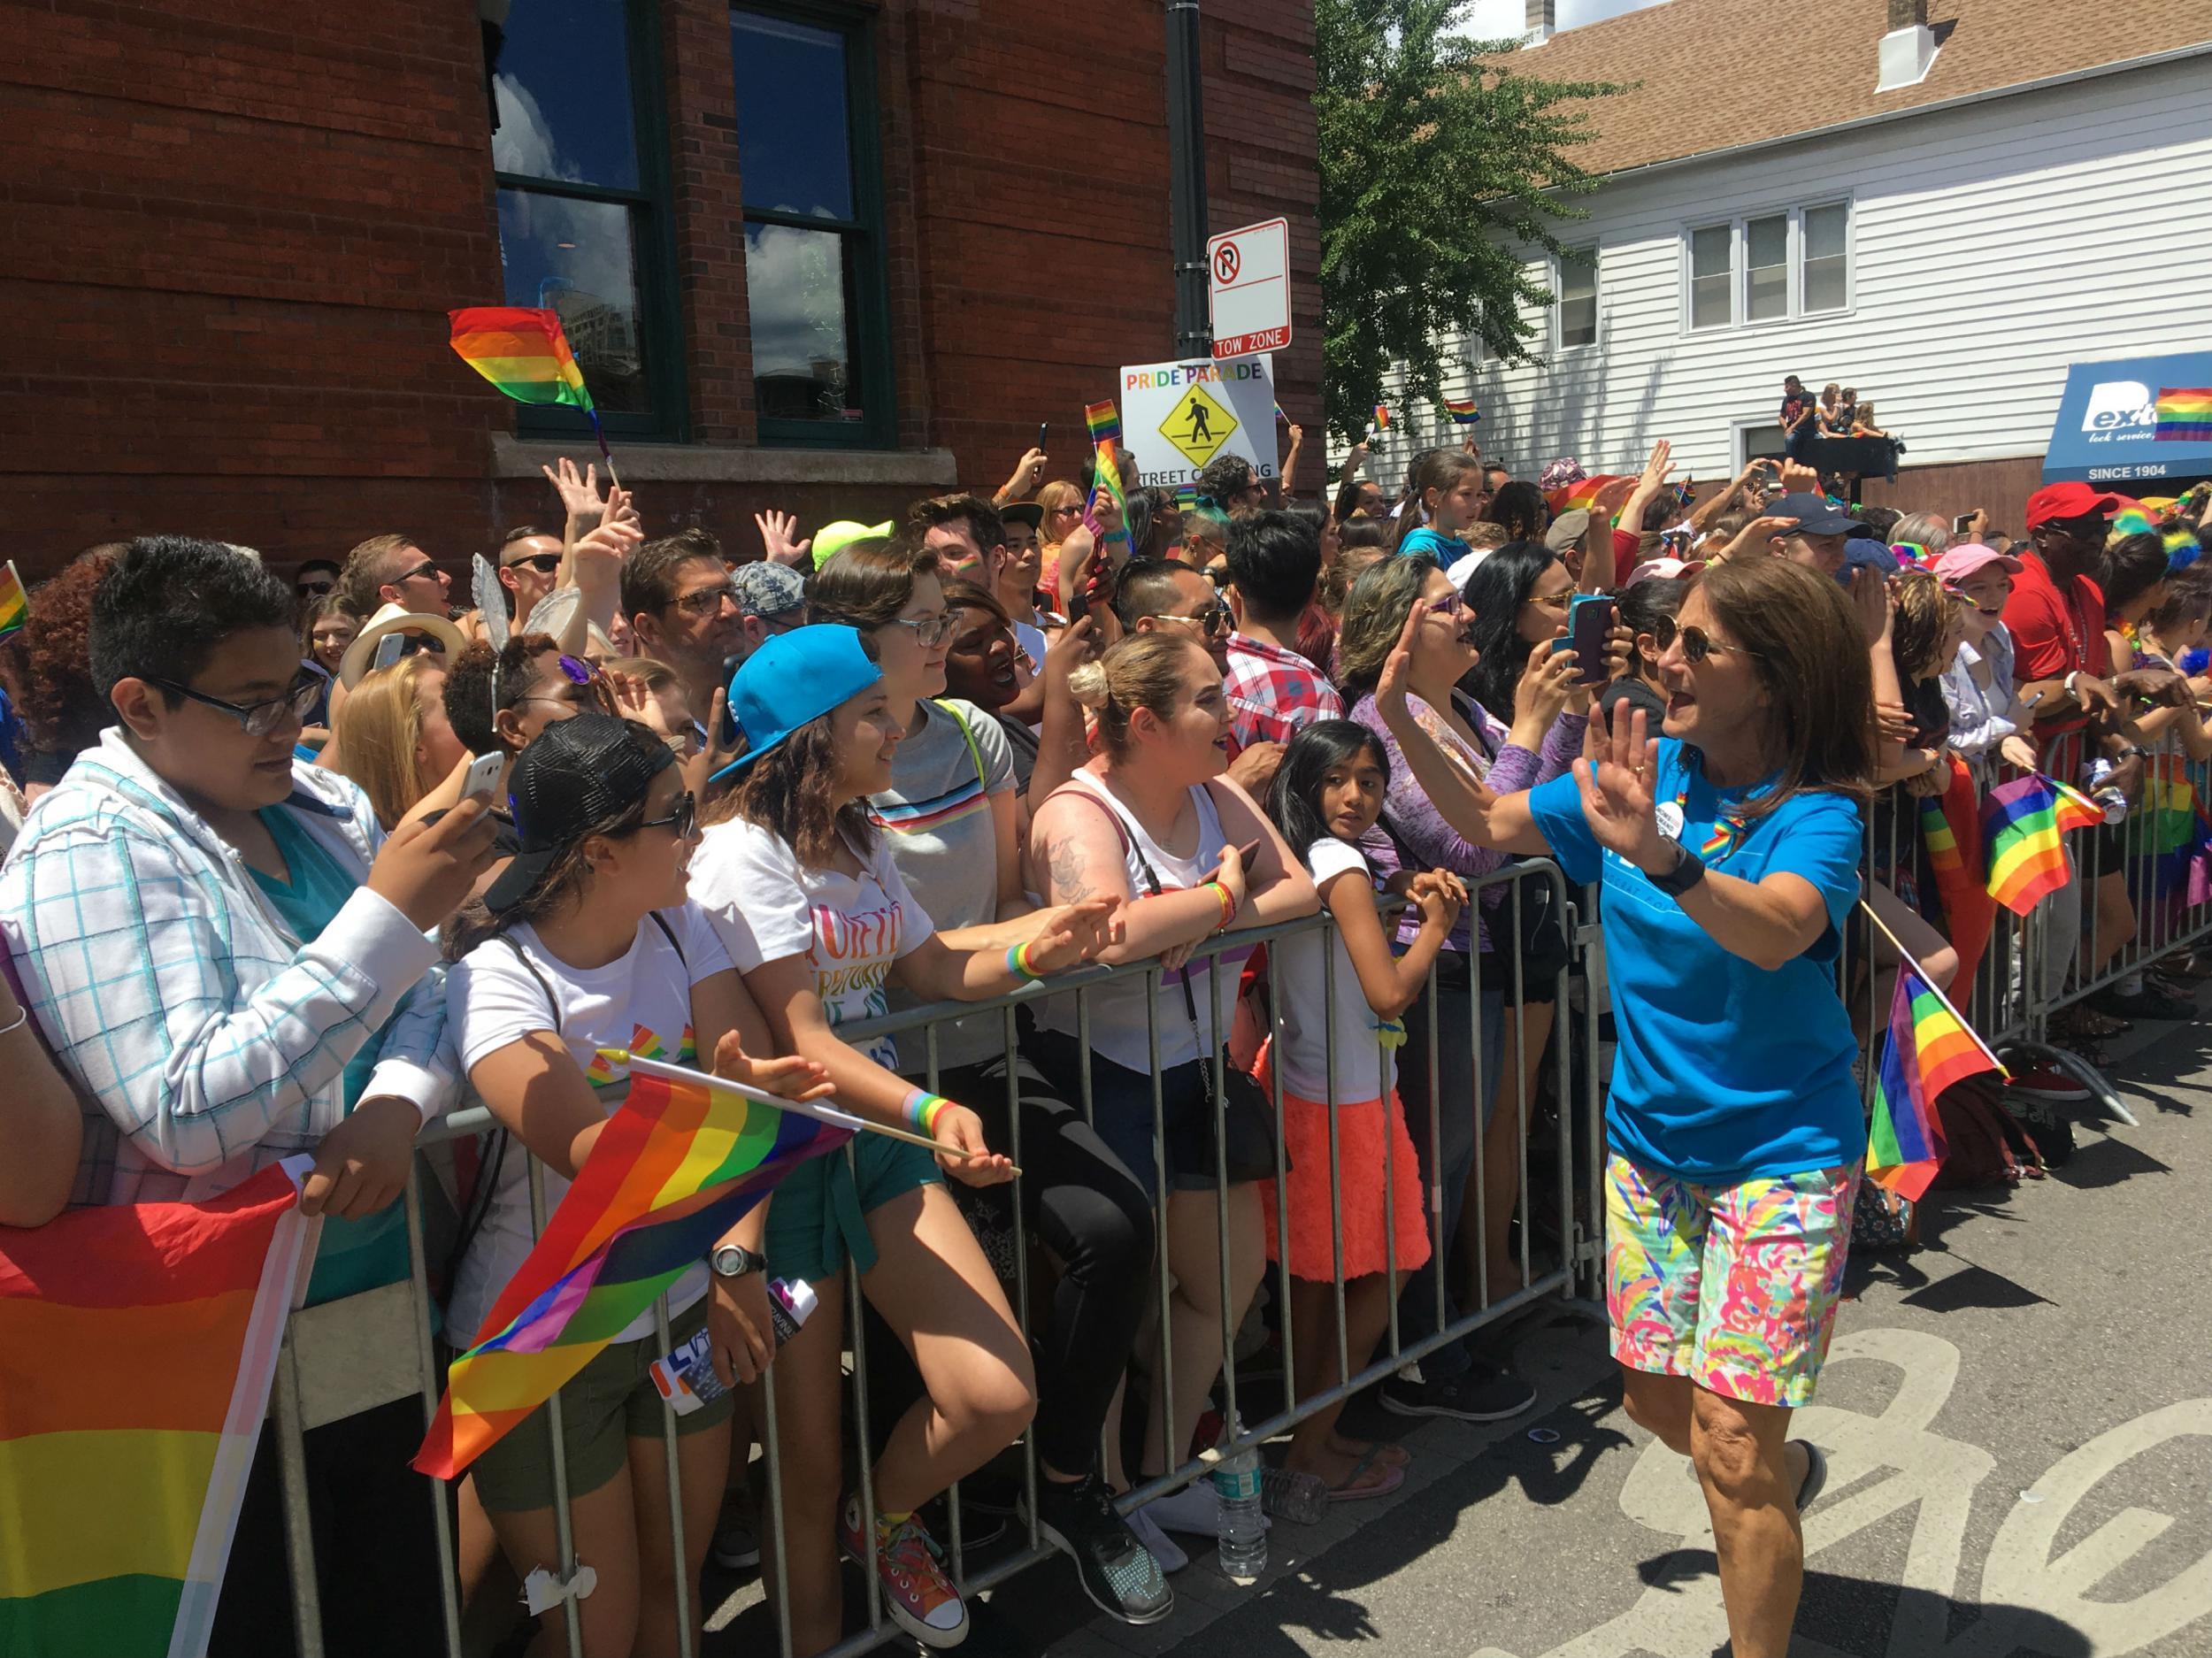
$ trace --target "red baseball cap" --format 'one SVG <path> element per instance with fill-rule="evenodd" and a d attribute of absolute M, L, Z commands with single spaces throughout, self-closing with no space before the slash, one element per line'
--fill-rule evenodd
<path fill-rule="evenodd" d="M 2096 490 L 2084 482 L 2068 481 L 2047 486 L 2031 495 L 2026 505 L 2025 525 L 2030 530 L 2047 521 L 2094 516 L 2110 517 L 2124 508 L 2126 499 L 2111 492 Z"/>

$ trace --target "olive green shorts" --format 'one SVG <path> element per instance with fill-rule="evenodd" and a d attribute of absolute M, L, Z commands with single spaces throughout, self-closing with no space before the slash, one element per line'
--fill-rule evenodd
<path fill-rule="evenodd" d="M 611 1342 L 559 1390 L 568 1493 L 572 1500 L 603 1486 L 626 1467 L 630 1439 L 660 1439 L 663 1430 L 664 1402 L 649 1375 L 649 1366 L 666 1353 L 650 1332 L 639 1340 Z M 479 1497 L 488 1510 L 512 1513 L 552 1508 L 556 1499 L 549 1409 L 542 1406 L 482 1454 L 472 1465 Z M 710 1431 L 730 1419 L 735 1394 L 727 1393 L 674 1421 L 680 1438 Z M 710 1296 L 704 1296 L 671 1323 L 671 1347 L 680 1346 L 705 1324 Z"/>

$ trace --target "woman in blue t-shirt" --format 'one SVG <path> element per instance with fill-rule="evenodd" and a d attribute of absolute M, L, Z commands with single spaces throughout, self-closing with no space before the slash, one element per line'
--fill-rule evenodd
<path fill-rule="evenodd" d="M 1608 1104 L 1608 1307 L 1630 1416 L 1694 1462 L 1711 1511 L 1735 1654 L 1771 1658 L 1785 1652 L 1803 1577 L 1800 1514 L 1824 1481 L 1824 1458 L 1808 1442 L 1786 1439 L 1792 1409 L 1809 1401 L 1832 1324 L 1867 1137 L 1852 1064 L 1857 1048 L 1834 971 L 1844 923 L 1861 892 L 1862 813 L 1873 766 L 1871 676 L 1863 635 L 1840 587 L 1802 565 L 1766 558 L 1715 564 L 1690 591 L 1663 642 L 1663 739 L 1648 733 L 1646 712 L 1617 705 L 1609 733 L 1594 725 L 1571 774 L 1519 794 L 1494 795 L 1448 763 L 1407 708 L 1410 641 L 1419 608 L 1378 685 L 1377 703 L 1424 788 L 1464 837 L 1510 852 L 1555 856 L 1571 880 L 1602 882 L 1601 917 L 1620 1044 Z"/>

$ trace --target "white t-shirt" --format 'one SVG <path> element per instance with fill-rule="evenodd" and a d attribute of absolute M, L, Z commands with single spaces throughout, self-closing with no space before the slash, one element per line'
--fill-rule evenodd
<path fill-rule="evenodd" d="M 892 965 L 934 934 L 930 917 L 910 894 L 880 837 L 856 879 L 834 871 L 803 869 L 792 848 L 772 832 L 740 818 L 707 828 L 690 867 L 690 895 L 708 914 L 731 960 L 745 974 L 767 963 L 803 954 L 815 970 L 816 988 L 833 1026 L 887 1013 L 886 982 Z M 869 1040 L 860 1050 L 887 1069 L 897 1069 L 896 1045 L 888 1035 Z"/>
<path fill-rule="evenodd" d="M 1286 1090 L 1310 1101 L 1336 1104 L 1379 1100 L 1394 1083 L 1394 1062 L 1384 1063 L 1378 1040 L 1379 1019 L 1369 1005 L 1340 933 L 1333 931 L 1327 947 L 1334 955 L 1333 1006 L 1326 1001 L 1329 987 L 1320 932 L 1308 931 L 1274 941 L 1272 948 L 1281 1022 L 1277 1031 L 1274 1055 Z M 1341 874 L 1353 873 L 1363 889 L 1371 888 L 1372 876 L 1358 848 L 1331 836 L 1315 841 L 1304 853 L 1304 862 L 1317 888 Z M 1335 1094 L 1331 1101 L 1325 1031 L 1333 1033 L 1335 1048 Z"/>
<path fill-rule="evenodd" d="M 733 964 L 715 930 L 696 903 L 661 911 L 681 954 L 649 916 L 624 955 L 603 967 L 580 970 L 552 956 L 528 924 L 517 925 L 503 934 L 528 958 L 528 968 L 503 938 L 487 939 L 451 969 L 446 983 L 449 1022 L 465 1069 L 531 1032 L 557 1028 L 548 990 L 559 999 L 557 1034 L 595 1088 L 616 1095 L 627 1070 L 599 1055 L 601 1047 L 626 1048 L 684 1064 L 696 1058 L 690 988 Z M 508 1145 L 483 1222 L 457 1271 L 448 1320 L 460 1341 L 471 1340 L 532 1247 L 534 1240 L 525 1152 L 518 1139 Z M 707 1292 L 707 1270 L 703 1261 L 685 1271 L 670 1291 L 671 1315 L 686 1309 Z M 549 1169 L 543 1179 L 549 1218 L 571 1183 Z M 615 1339 L 634 1340 L 654 1332 L 650 1310 L 626 1325 Z"/>

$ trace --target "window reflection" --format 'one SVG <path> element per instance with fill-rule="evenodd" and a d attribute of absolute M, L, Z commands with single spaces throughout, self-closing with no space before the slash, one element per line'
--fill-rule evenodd
<path fill-rule="evenodd" d="M 494 165 L 499 173 L 621 189 L 638 188 L 639 171 L 630 91 L 627 39 L 623 0 L 514 0 L 493 69 Z"/>
<path fill-rule="evenodd" d="M 596 406 L 603 411 L 649 412 L 631 211 L 625 205 L 503 188 L 498 194 L 500 238 L 508 304 L 555 309 Z"/>
<path fill-rule="evenodd" d="M 843 35 L 829 29 L 740 11 L 733 12 L 733 48 L 743 197 L 747 207 L 849 222 L 855 216 L 848 121 L 846 46 Z"/>
<path fill-rule="evenodd" d="M 838 233 L 754 222 L 747 226 L 747 273 L 758 415 L 764 418 L 856 420 L 863 417 L 852 352 L 847 238 Z"/>

